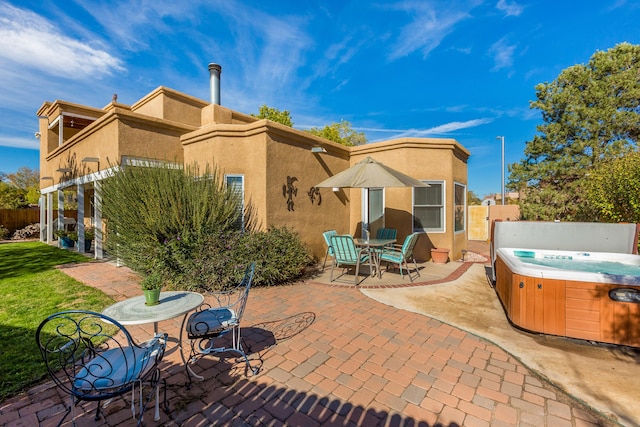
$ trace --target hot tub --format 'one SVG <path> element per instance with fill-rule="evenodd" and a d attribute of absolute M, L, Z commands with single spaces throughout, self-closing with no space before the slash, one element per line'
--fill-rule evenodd
<path fill-rule="evenodd" d="M 594 341 L 640 347 L 640 256 L 633 254 L 547 250 L 520 248 L 498 248 L 496 252 L 495 263 L 496 291 L 509 319 L 515 326 L 529 331 Z"/>

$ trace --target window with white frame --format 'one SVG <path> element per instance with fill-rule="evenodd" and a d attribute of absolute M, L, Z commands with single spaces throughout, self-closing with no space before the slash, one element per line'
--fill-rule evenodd
<path fill-rule="evenodd" d="M 413 210 L 413 214 L 414 222 L 413 227 L 415 232 L 445 232 L 445 181 L 422 181 L 430 186 L 428 187 L 414 187 Z"/>
<path fill-rule="evenodd" d="M 244 230 L 244 175 L 228 174 L 225 177 L 225 182 L 226 186 L 230 188 L 237 194 L 239 199 L 238 211 L 238 221 L 237 226 L 242 230 Z"/>
<path fill-rule="evenodd" d="M 466 186 L 460 183 L 455 182 L 454 185 L 454 232 L 461 232 L 465 231 L 466 225 Z"/>

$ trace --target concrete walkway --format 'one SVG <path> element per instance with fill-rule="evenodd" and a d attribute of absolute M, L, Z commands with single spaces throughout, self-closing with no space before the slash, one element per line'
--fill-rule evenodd
<path fill-rule="evenodd" d="M 262 365 L 259 375 L 246 375 L 244 364 L 231 359 L 206 358 L 194 368 L 207 379 L 187 389 L 185 371 L 175 345 L 171 343 L 161 369 L 168 383 L 169 414 L 163 412 L 160 422 L 153 421 L 149 411 L 145 425 L 314 426 L 501 426 L 611 426 L 616 424 L 547 383 L 515 357 L 489 341 L 418 312 L 392 306 L 365 295 L 380 289 L 376 279 L 366 278 L 361 290 L 343 283 L 324 284 L 323 275 L 291 286 L 252 289 L 243 322 L 243 335 L 250 350 L 252 363 Z M 49 381 L 0 404 L 0 424 L 8 426 L 56 425 L 69 399 Z M 63 267 L 64 272 L 89 285 L 101 289 L 118 300 L 141 294 L 136 278 L 127 268 L 117 268 L 110 262 L 93 262 Z M 82 405 L 76 412 L 78 425 L 131 425 L 131 411 L 125 402 L 115 401 L 106 409 L 106 420 L 92 421 L 95 403 Z M 423 277 L 439 283 L 460 279 L 482 267 L 478 265 L 449 263 L 438 274 L 436 265 L 427 263 L 422 269 Z M 160 329 L 177 338 L 181 319 L 160 323 Z M 137 339 L 144 340 L 153 332 L 150 326 L 128 328 Z M 406 278 L 401 287 L 413 289 Z M 396 273 L 387 273 L 384 280 L 390 280 Z M 354 276 L 343 276 L 351 283 Z"/>

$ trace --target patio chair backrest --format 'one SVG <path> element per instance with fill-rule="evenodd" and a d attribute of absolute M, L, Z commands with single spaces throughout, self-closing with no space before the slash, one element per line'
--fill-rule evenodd
<path fill-rule="evenodd" d="M 240 323 L 244 312 L 255 271 L 255 262 L 251 262 L 247 267 L 242 281 L 234 287 L 228 290 L 208 293 L 209 301 L 204 303 L 189 316 L 185 326 L 190 343 L 190 354 L 187 360 L 191 363 L 195 362 L 197 358 L 213 353 L 234 352 L 244 358 L 247 368 L 255 374 L 259 371 L 259 367 L 252 367 L 242 344 Z M 232 333 L 232 337 L 225 346 L 219 344 L 217 337 Z M 186 370 L 190 385 L 193 372 L 188 366 Z"/>
<path fill-rule="evenodd" d="M 333 249 L 335 258 L 338 263 L 349 262 L 357 262 L 359 258 L 359 251 L 355 244 L 352 236 L 348 235 L 337 235 L 331 237 L 331 245 Z"/>
<path fill-rule="evenodd" d="M 137 426 L 141 425 L 145 409 L 152 396 L 157 393 L 161 376 L 159 364 L 164 355 L 168 334 L 156 334 L 151 340 L 138 345 L 127 330 L 119 322 L 103 314 L 82 310 L 70 310 L 52 314 L 41 322 L 36 332 L 36 342 L 47 370 L 54 383 L 64 392 L 72 396 L 72 403 L 60 421 L 59 426 L 70 412 L 75 416 L 76 401 L 102 401 L 127 394 L 134 390 L 131 403 L 134 418 L 136 414 L 135 396 L 139 394 L 140 404 Z M 144 399 L 141 385 L 142 381 L 150 383 L 151 387 L 146 389 Z M 156 399 L 155 418 L 159 419 L 159 399 Z M 99 420 L 101 404 L 97 404 L 95 419 Z"/>
<path fill-rule="evenodd" d="M 397 235 L 397 231 L 396 229 L 388 228 L 381 228 L 377 230 L 376 237 L 378 239 L 396 239 Z"/>
<path fill-rule="evenodd" d="M 406 237 L 401 250 L 404 258 L 406 259 L 411 256 L 413 255 L 413 251 L 419 237 L 419 233 L 412 233 Z"/>
<path fill-rule="evenodd" d="M 327 243 L 328 249 L 328 254 L 332 256 L 334 255 L 334 254 L 331 242 L 331 237 L 337 235 L 337 231 L 335 230 L 328 230 L 324 232 L 323 231 L 323 235 L 326 245 Z"/>
<path fill-rule="evenodd" d="M 216 292 L 209 292 L 208 295 L 214 299 L 218 308 L 223 307 L 234 312 L 233 320 L 232 324 L 239 325 L 244 312 L 255 272 L 255 262 L 251 262 L 246 268 L 243 278 L 239 283 L 229 290 Z M 210 306 L 205 303 L 199 309 L 203 309 Z"/>

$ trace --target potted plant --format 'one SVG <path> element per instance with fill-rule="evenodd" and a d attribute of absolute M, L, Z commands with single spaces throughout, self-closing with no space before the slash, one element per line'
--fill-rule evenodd
<path fill-rule="evenodd" d="M 149 306 L 155 305 L 159 304 L 160 294 L 163 283 L 163 280 L 159 273 L 154 272 L 147 275 L 142 279 L 141 284 L 145 297 L 145 304 Z"/>
<path fill-rule="evenodd" d="M 59 229 L 54 232 L 54 234 L 59 240 L 60 247 L 65 248 L 73 248 L 75 245 L 75 240 L 77 240 L 77 235 L 75 232 L 71 232 L 63 229 Z M 75 239 L 73 238 L 75 235 Z"/>
<path fill-rule="evenodd" d="M 431 254 L 432 260 L 434 263 L 441 264 L 445 264 L 448 262 L 449 250 L 450 249 L 442 248 L 432 248 L 431 250 Z"/>

